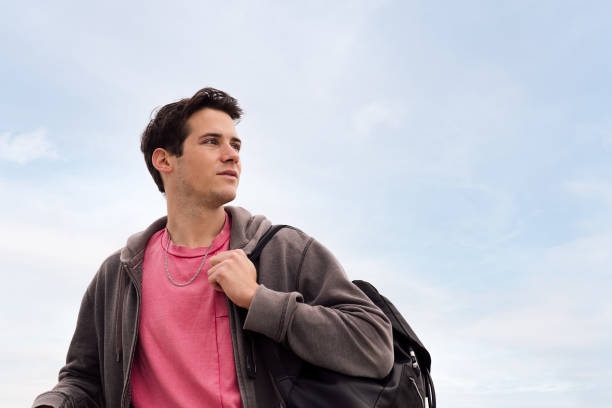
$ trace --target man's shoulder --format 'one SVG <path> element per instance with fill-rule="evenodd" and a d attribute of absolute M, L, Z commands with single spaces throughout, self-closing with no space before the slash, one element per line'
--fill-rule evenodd
<path fill-rule="evenodd" d="M 287 264 L 296 267 L 299 271 L 303 270 L 303 265 L 306 263 L 310 264 L 315 260 L 320 266 L 325 265 L 339 265 L 338 260 L 330 250 L 314 237 L 296 227 L 288 225 L 280 224 L 284 226 L 279 229 L 271 239 L 262 252 L 262 257 L 265 251 L 279 262 Z M 328 268 L 320 268 L 324 272 Z"/>
<path fill-rule="evenodd" d="M 300 247 L 304 247 L 310 241 L 314 238 L 299 228 L 291 225 L 281 224 L 282 226 L 276 234 L 276 236 L 283 242 L 290 245 L 295 245 Z"/>
<path fill-rule="evenodd" d="M 114 276 L 116 272 L 120 269 L 121 261 L 121 253 L 124 248 L 120 248 L 115 251 L 106 257 L 101 264 L 98 270 L 96 275 L 97 279 L 104 279 L 108 278 L 109 274 Z"/>
<path fill-rule="evenodd" d="M 100 267 L 100 269 L 109 268 L 109 267 L 118 266 L 121 262 L 121 253 L 124 249 L 126 247 L 123 247 L 116 250 L 106 257 L 103 261 Z"/>
<path fill-rule="evenodd" d="M 278 254 L 280 253 L 289 258 L 295 257 L 299 258 L 303 257 L 308 248 L 314 240 L 314 238 L 296 226 L 284 224 L 273 224 L 270 228 L 278 227 L 277 231 L 266 246 L 266 248 L 270 247 L 270 252 Z"/>

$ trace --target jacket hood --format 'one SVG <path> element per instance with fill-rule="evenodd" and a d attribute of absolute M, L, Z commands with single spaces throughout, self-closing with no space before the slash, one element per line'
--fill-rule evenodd
<path fill-rule="evenodd" d="M 243 207 L 225 206 L 224 209 L 231 216 L 232 222 L 230 244 L 230 249 L 243 249 L 247 255 L 251 253 L 261 236 L 269 229 L 272 224 L 267 218 L 261 215 L 253 215 Z M 167 215 L 153 222 L 148 228 L 129 237 L 125 246 L 120 253 L 120 261 L 129 267 L 133 268 L 142 262 L 147 244 L 150 238 L 158 231 L 164 228 L 167 222 Z"/>

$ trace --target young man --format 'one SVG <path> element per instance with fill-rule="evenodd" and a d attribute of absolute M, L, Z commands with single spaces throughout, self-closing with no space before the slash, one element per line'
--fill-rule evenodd
<path fill-rule="evenodd" d="M 253 216 L 243 208 L 223 206 L 234 199 L 242 169 L 240 158 L 241 143 L 234 126 L 243 114 L 236 100 L 222 91 L 206 87 L 191 97 L 162 107 L 143 132 L 141 146 L 149 172 L 167 200 L 167 216 L 156 221 L 144 231 L 130 237 L 125 247 L 108 257 L 85 292 L 67 359 L 54 389 L 39 396 L 32 406 L 71 407 L 282 407 L 278 392 L 267 372 L 263 349 L 281 358 L 290 372 L 298 370 L 302 360 L 350 375 L 383 378 L 393 365 L 392 336 L 389 321 L 347 278 L 332 254 L 315 240 L 297 229 L 284 228 L 267 243 L 259 259 L 259 282 L 254 264 L 247 257 L 271 224 L 264 216 Z"/>

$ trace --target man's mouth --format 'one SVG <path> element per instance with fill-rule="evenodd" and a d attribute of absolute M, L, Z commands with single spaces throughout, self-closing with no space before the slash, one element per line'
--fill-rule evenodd
<path fill-rule="evenodd" d="M 227 170 L 217 173 L 217 175 L 231 176 L 232 177 L 237 178 L 238 176 L 237 172 L 233 170 Z"/>

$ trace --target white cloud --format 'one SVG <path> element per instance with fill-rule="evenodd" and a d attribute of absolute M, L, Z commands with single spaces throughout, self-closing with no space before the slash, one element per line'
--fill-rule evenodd
<path fill-rule="evenodd" d="M 612 148 L 612 122 L 606 119 L 605 121 L 599 122 L 582 123 L 576 126 L 575 134 L 578 140 L 588 143 L 593 142 L 597 144 L 601 143 L 604 148 L 608 149 Z"/>
<path fill-rule="evenodd" d="M 42 158 L 55 159 L 58 157 L 55 145 L 47 136 L 46 129 L 40 128 L 33 131 L 13 134 L 9 133 L 0 133 L 0 159 L 2 159 L 18 163 L 23 164 Z"/>
<path fill-rule="evenodd" d="M 532 256 L 515 266 L 529 272 L 516 288 L 500 293 L 499 304 L 504 306 L 488 312 L 485 307 L 481 318 L 466 327 L 464 333 L 475 341 L 481 341 L 511 350 L 528 350 L 542 352 L 560 351 L 570 355 L 578 350 L 602 348 L 612 340 L 612 306 L 609 301 L 608 290 L 612 282 L 612 277 L 608 272 L 612 257 L 609 249 L 612 244 L 612 231 L 574 240 L 565 244 L 553 247 Z"/>
<path fill-rule="evenodd" d="M 490 289 L 498 298 L 497 302 L 480 304 L 480 318 L 469 316 L 460 330 L 452 330 L 452 347 L 438 339 L 432 345 L 440 350 L 434 357 L 434 367 L 440 375 L 438 383 L 446 388 L 445 397 L 465 398 L 467 402 L 455 406 L 472 406 L 470 401 L 481 401 L 488 398 L 504 401 L 507 405 L 495 406 L 521 406 L 510 404 L 506 397 L 519 398 L 517 394 L 527 394 L 540 405 L 544 401 L 574 405 L 564 398 L 580 398 L 593 393 L 589 399 L 600 393 L 601 378 L 608 378 L 610 358 L 601 352 L 612 342 L 612 309 L 607 291 L 612 282 L 609 267 L 612 258 L 609 249 L 612 244 L 612 232 L 577 239 L 532 255 L 515 266 L 530 272 L 516 288 L 497 288 L 492 285 Z M 449 320 L 458 318 L 456 311 L 448 316 Z M 443 326 L 451 329 L 453 323 L 449 322 Z M 479 298 L 474 298 L 472 303 L 477 304 Z M 462 381 L 462 375 L 470 379 Z"/>
<path fill-rule="evenodd" d="M 566 182 L 564 186 L 566 191 L 580 198 L 587 199 L 601 199 L 608 203 L 612 203 L 612 183 L 600 180 L 575 180 Z"/>
<path fill-rule="evenodd" d="M 373 101 L 359 108 L 353 115 L 352 120 L 352 125 L 354 132 L 359 135 L 365 136 L 369 135 L 378 130 L 389 128 L 398 128 L 400 125 L 400 119 L 405 112 L 405 108 L 402 106 L 391 105 L 385 101 Z"/>

